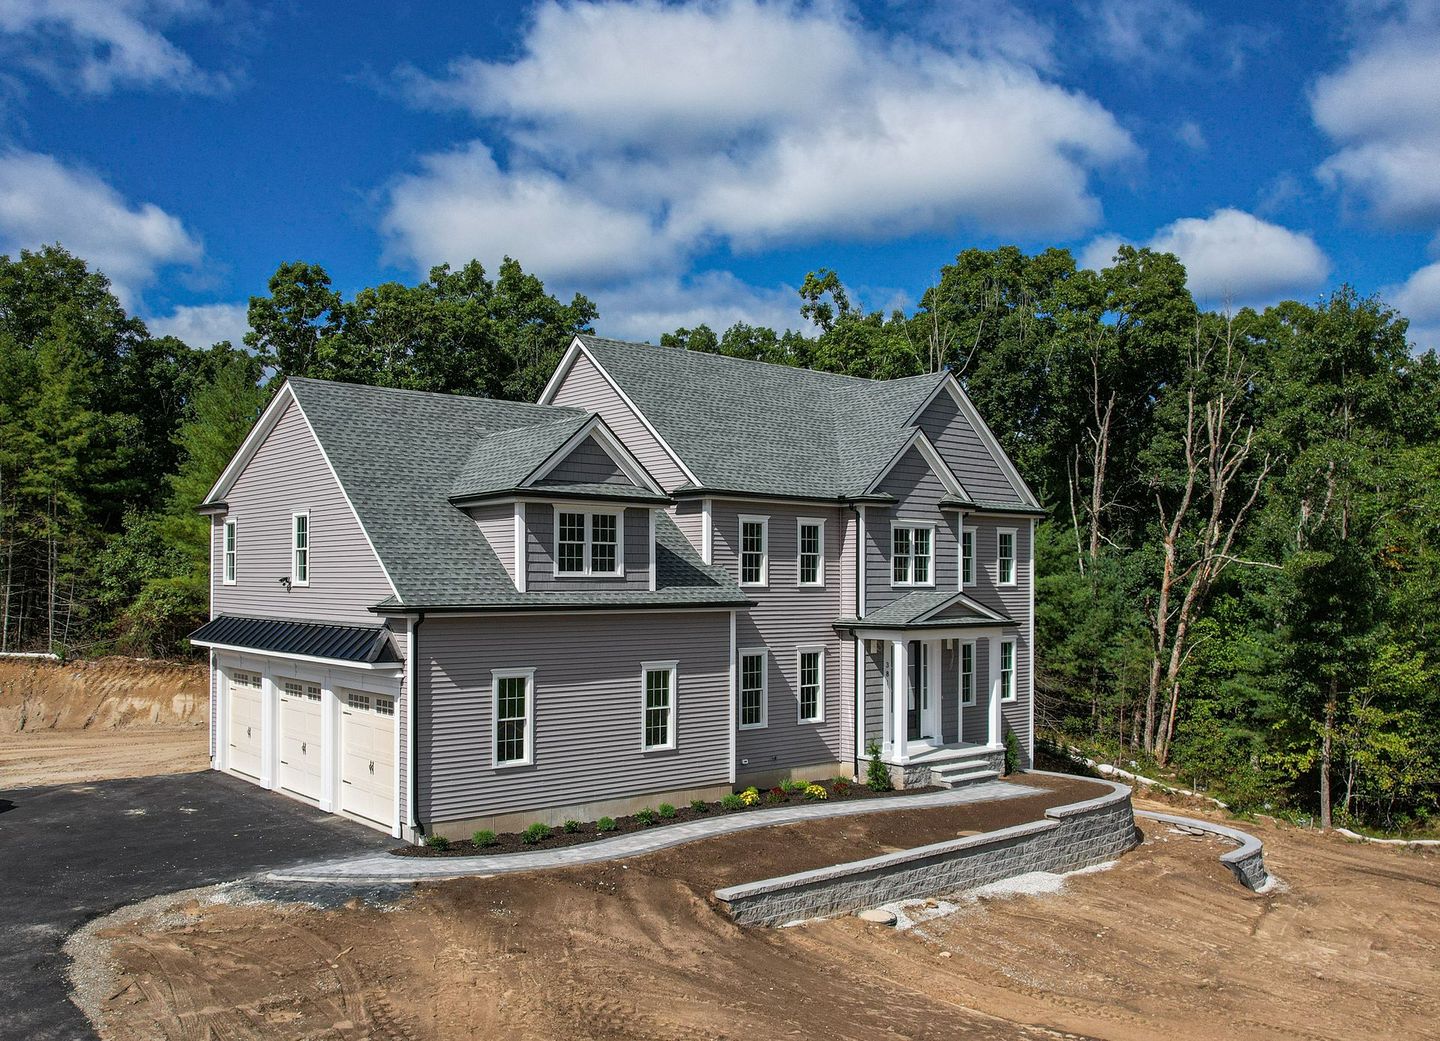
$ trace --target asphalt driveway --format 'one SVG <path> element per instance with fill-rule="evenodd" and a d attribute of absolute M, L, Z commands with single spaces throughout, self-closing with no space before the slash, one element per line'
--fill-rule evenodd
<path fill-rule="evenodd" d="M 358 854 L 393 847 L 395 839 L 221 774 L 210 772 L 0 791 L 0 1039 L 67 1040 L 94 1036 L 81 1012 L 69 1001 L 62 945 L 71 932 L 94 917 L 155 895 L 221 882 L 315 858 Z"/>

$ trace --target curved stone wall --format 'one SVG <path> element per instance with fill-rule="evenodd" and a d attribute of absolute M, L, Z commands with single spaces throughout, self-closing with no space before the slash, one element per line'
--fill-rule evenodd
<path fill-rule="evenodd" d="M 1237 848 L 1224 854 L 1219 858 L 1222 864 L 1229 868 L 1241 884 L 1254 891 L 1262 889 L 1270 881 L 1263 858 L 1263 845 L 1260 840 L 1249 834 L 1211 821 L 1146 810 L 1135 810 L 1135 815 L 1144 819 L 1153 820 L 1213 835 L 1237 843 Z"/>
<path fill-rule="evenodd" d="M 1111 790 L 1101 797 L 1047 810 L 1041 820 L 996 831 L 938 843 L 857 861 L 720 889 L 713 894 L 722 909 L 740 924 L 772 926 L 795 920 L 845 913 L 896 900 L 915 899 L 977 887 L 1033 871 L 1061 873 L 1109 861 L 1133 847 L 1138 840 L 1128 786 L 1110 781 L 1094 781 Z"/>

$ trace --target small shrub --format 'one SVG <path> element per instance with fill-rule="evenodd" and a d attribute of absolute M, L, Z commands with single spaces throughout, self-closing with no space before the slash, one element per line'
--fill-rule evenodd
<path fill-rule="evenodd" d="M 843 775 L 838 775 L 831 779 L 831 785 L 833 789 L 841 789 L 849 787 L 853 781 L 850 777 Z"/>
<path fill-rule="evenodd" d="M 828 798 L 829 794 L 826 788 L 819 784 L 810 784 L 804 790 L 805 797 L 810 800 L 824 800 Z"/>
<path fill-rule="evenodd" d="M 522 841 L 527 844 L 536 844 L 550 837 L 552 829 L 542 822 L 534 822 L 521 833 Z"/>
<path fill-rule="evenodd" d="M 650 808 L 644 808 L 634 815 L 637 822 L 646 827 L 652 826 L 658 818 L 656 811 Z"/>
<path fill-rule="evenodd" d="M 436 834 L 432 834 L 426 837 L 425 842 L 426 846 L 437 851 L 445 851 L 449 849 L 450 844 L 450 840 L 444 836 Z"/>
<path fill-rule="evenodd" d="M 785 793 L 778 788 L 768 790 L 763 799 L 767 803 L 775 804 L 787 801 L 787 797 Z"/>
<path fill-rule="evenodd" d="M 581 822 L 574 819 L 567 819 L 563 824 L 563 830 L 567 833 L 577 833 L 581 827 Z"/>
<path fill-rule="evenodd" d="M 699 799 L 695 799 L 690 802 L 690 809 L 697 814 L 709 813 L 710 805 L 703 800 Z"/>
<path fill-rule="evenodd" d="M 616 830 L 618 826 L 614 818 L 605 816 L 596 821 L 596 832 L 603 833 L 608 833 Z"/>
<path fill-rule="evenodd" d="M 497 837 L 495 831 L 488 829 L 479 829 L 472 836 L 472 842 L 476 847 L 483 848 L 487 848 L 493 846 L 497 843 Z"/>
<path fill-rule="evenodd" d="M 866 745 L 866 753 L 869 760 L 867 767 L 866 786 L 871 790 L 877 792 L 889 791 L 893 789 L 889 771 L 880 758 L 881 752 L 879 742 L 872 740 Z"/>
<path fill-rule="evenodd" d="M 665 819 L 671 819 L 676 818 L 677 810 L 674 805 L 667 803 L 661 803 L 658 808 L 658 817 Z"/>
<path fill-rule="evenodd" d="M 724 809 L 733 811 L 741 809 L 749 805 L 741 794 L 730 793 L 721 798 L 720 803 Z"/>
<path fill-rule="evenodd" d="M 808 786 L 806 782 L 793 779 L 786 779 L 781 781 L 779 786 L 786 794 L 793 794 L 805 791 Z"/>
<path fill-rule="evenodd" d="M 741 794 L 743 795 L 748 793 L 759 794 L 758 789 L 752 785 L 743 790 Z"/>
<path fill-rule="evenodd" d="M 739 798 L 744 806 L 748 807 L 756 805 L 760 802 L 760 796 L 757 789 L 751 787 L 740 793 Z"/>
<path fill-rule="evenodd" d="M 1018 739 L 1013 731 L 1006 733 L 1004 741 L 1005 752 L 1004 763 L 1004 771 L 1006 775 L 1012 774 L 1019 768 L 1021 751 Z"/>

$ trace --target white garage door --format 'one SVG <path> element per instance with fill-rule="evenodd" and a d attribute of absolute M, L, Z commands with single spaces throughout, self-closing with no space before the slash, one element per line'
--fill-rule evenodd
<path fill-rule="evenodd" d="M 315 684 L 288 680 L 281 683 L 280 708 L 280 746 L 278 760 L 278 774 L 281 787 L 306 797 L 319 800 L 321 787 L 321 755 L 322 743 L 321 688 Z"/>
<path fill-rule="evenodd" d="M 394 699 L 386 696 L 359 692 L 344 692 L 342 706 L 342 782 L 341 809 L 389 827 L 394 814 L 395 763 L 394 758 Z"/>
<path fill-rule="evenodd" d="M 261 772 L 262 729 L 261 706 L 261 678 L 258 674 L 240 671 L 230 673 L 228 686 L 229 716 L 228 739 L 228 762 L 231 769 L 258 778 Z"/>

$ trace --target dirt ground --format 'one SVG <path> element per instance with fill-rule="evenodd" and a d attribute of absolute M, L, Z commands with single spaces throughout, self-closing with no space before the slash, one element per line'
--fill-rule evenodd
<path fill-rule="evenodd" d="M 0 659 L 0 788 L 84 782 L 204 769 L 208 753 L 208 717 L 207 672 L 203 665 L 107 658 L 95 661 L 57 662 L 28 659 Z"/>
<path fill-rule="evenodd" d="M 1076 1038 L 1415 1038 L 1440 1036 L 1440 856 L 1354 844 L 1286 828 L 1258 824 L 1271 866 L 1287 887 L 1261 897 L 1239 887 L 1215 859 L 1225 846 L 1148 824 L 1146 843 L 1106 871 L 1068 877 L 1060 893 L 982 899 L 905 932 L 843 918 L 776 930 L 739 929 L 713 908 L 707 894 L 717 886 L 918 844 L 937 834 L 1001 826 L 992 805 L 989 819 L 919 810 L 776 828 L 698 843 L 618 864 L 423 886 L 399 904 L 323 910 L 300 905 L 192 903 L 157 919 L 109 931 L 121 980 L 104 1006 L 107 1038 L 565 1038 Z"/>

